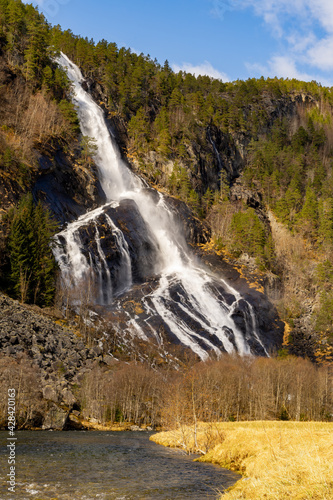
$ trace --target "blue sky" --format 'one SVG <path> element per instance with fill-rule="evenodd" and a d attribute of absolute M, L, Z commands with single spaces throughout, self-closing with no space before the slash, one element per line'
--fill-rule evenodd
<path fill-rule="evenodd" d="M 76 34 L 93 38 L 96 42 L 103 38 L 140 53 L 148 54 L 163 64 L 166 58 L 175 71 L 182 69 L 197 74 L 208 74 L 224 81 L 264 76 L 273 76 L 313 80 L 329 86 L 333 85 L 333 0 L 140 0 L 36 0 L 31 3 L 39 7 L 51 24 L 60 24 L 63 29 L 70 29 Z"/>

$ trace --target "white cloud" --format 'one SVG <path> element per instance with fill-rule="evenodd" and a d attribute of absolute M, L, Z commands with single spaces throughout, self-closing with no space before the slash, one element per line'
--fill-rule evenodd
<path fill-rule="evenodd" d="M 314 79 L 313 76 L 303 72 L 301 72 L 297 69 L 295 60 L 289 56 L 281 56 L 277 55 L 272 57 L 268 63 L 268 73 L 271 77 L 276 76 L 286 78 L 294 78 L 305 81 L 310 81 Z"/>
<path fill-rule="evenodd" d="M 235 6 L 235 3 L 237 3 L 237 0 L 208 0 L 211 4 L 211 8 L 210 12 L 213 16 L 218 18 L 223 19 L 226 12 L 229 11 L 233 10 Z"/>
<path fill-rule="evenodd" d="M 276 70 L 278 76 L 285 76 L 303 79 L 311 79 L 311 75 L 302 72 L 298 68 L 305 65 L 312 66 L 317 71 L 327 72 L 333 69 L 333 0 L 234 0 L 234 6 L 240 8 L 252 8 L 258 16 L 262 17 L 267 25 L 284 46 L 283 52 L 272 57 L 266 64 L 266 70 Z M 251 70 L 258 69 L 258 65 L 247 65 Z M 320 78 L 321 82 L 328 81 L 330 74 L 328 78 Z"/>
<path fill-rule="evenodd" d="M 258 77 L 262 76 L 269 77 L 289 78 L 290 79 L 295 78 L 302 81 L 316 81 L 321 83 L 322 85 L 330 87 L 333 82 L 327 78 L 323 78 L 321 75 L 308 73 L 300 71 L 297 67 L 297 61 L 290 56 L 275 55 L 268 61 L 266 65 L 262 65 L 257 63 L 251 64 L 247 63 L 246 66 L 250 74 L 254 75 Z"/>
<path fill-rule="evenodd" d="M 301 37 L 300 36 L 298 32 L 294 30 L 286 37 L 286 39 L 288 43 L 292 48 L 293 52 L 302 53 L 306 52 L 309 49 L 315 44 L 317 39 L 316 38 L 313 32 L 309 32 L 305 35 Z"/>
<path fill-rule="evenodd" d="M 333 3 L 329 0 L 312 0 L 314 1 L 307 0 L 307 4 L 313 15 L 329 33 L 333 33 Z"/>
<path fill-rule="evenodd" d="M 320 40 L 311 47 L 307 52 L 308 60 L 311 65 L 321 69 L 325 71 L 333 70 L 333 36 L 330 36 L 321 40 Z"/>
<path fill-rule="evenodd" d="M 203 61 L 205 62 L 199 65 L 193 65 L 190 63 L 183 63 L 182 66 L 175 64 L 172 65 L 172 69 L 176 72 L 183 71 L 193 74 L 196 76 L 202 75 L 206 75 L 217 79 L 221 79 L 224 82 L 229 81 L 229 77 L 226 74 L 219 71 L 212 66 L 208 61 Z"/>

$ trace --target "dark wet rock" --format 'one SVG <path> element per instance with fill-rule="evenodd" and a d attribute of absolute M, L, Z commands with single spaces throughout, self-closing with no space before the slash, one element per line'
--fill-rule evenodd
<path fill-rule="evenodd" d="M 250 311 L 246 303 L 247 301 L 253 309 L 258 332 L 263 345 L 268 353 L 276 352 L 281 347 L 283 340 L 284 324 L 280 319 L 276 308 L 266 293 L 255 288 L 252 283 L 256 281 L 256 276 L 252 276 L 252 281 L 250 272 L 247 280 L 246 278 L 240 275 L 236 268 L 224 259 L 213 252 L 206 252 L 202 250 L 197 250 L 198 255 L 210 271 L 221 277 L 242 295 L 242 300 L 237 303 L 238 307 L 234 310 L 234 314 L 233 318 L 240 327 L 244 329 L 244 324 L 249 317 Z M 266 355 L 261 344 L 253 336 L 251 343 L 247 335 L 247 340 L 251 346 L 252 351 L 259 355 Z M 233 302 L 234 298 L 231 294 L 229 299 Z M 228 294 L 223 294 L 226 298 Z"/>
<path fill-rule="evenodd" d="M 306 357 L 315 363 L 317 360 L 315 350 L 316 352 L 316 343 L 315 336 L 311 335 L 306 327 L 302 324 L 301 320 L 294 320 L 295 325 L 290 334 L 290 341 L 288 347 L 289 353 L 297 356 Z"/>
<path fill-rule="evenodd" d="M 88 262 L 92 261 L 98 268 L 99 252 L 96 239 L 97 232 L 100 243 L 111 277 L 112 287 L 115 294 L 118 290 L 122 285 L 123 276 L 121 275 L 124 271 L 121 251 L 117 235 L 107 219 L 109 217 L 117 229 L 121 230 L 127 243 L 131 261 L 131 271 L 133 282 L 141 282 L 154 273 L 158 256 L 158 246 L 153 235 L 143 219 L 134 201 L 125 199 L 120 201 L 119 206 L 106 205 L 103 213 L 93 220 L 83 225 L 79 228 L 80 239 L 82 243 L 83 252 Z"/>
<path fill-rule="evenodd" d="M 105 196 L 99 182 L 96 171 L 92 168 L 88 170 L 75 163 L 75 159 L 69 159 L 64 153 L 60 147 L 54 151 L 50 152 L 48 156 L 46 153 L 40 155 L 39 160 L 40 169 L 36 180 L 33 187 L 34 198 L 42 200 L 45 205 L 51 210 L 51 212 L 60 223 L 71 221 L 75 219 L 84 213 L 89 209 L 93 209 L 105 202 Z"/>
<path fill-rule="evenodd" d="M 119 207 L 107 209 L 106 212 L 117 226 L 123 233 L 128 245 L 132 264 L 132 275 L 134 281 L 143 281 L 154 273 L 159 253 L 157 243 L 152 233 L 142 217 L 137 206 L 133 200 L 120 200 Z"/>
<path fill-rule="evenodd" d="M 173 212 L 176 224 L 175 231 L 178 231 L 186 240 L 188 244 L 193 245 L 204 244 L 211 238 L 211 232 L 208 226 L 193 216 L 193 213 L 185 203 L 178 199 L 170 196 L 164 196 L 170 208 Z"/>

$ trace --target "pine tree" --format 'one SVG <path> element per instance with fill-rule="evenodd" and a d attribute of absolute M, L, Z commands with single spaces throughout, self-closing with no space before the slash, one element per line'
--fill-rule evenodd
<path fill-rule="evenodd" d="M 139 150 L 145 151 L 149 135 L 149 123 L 146 116 L 143 108 L 142 107 L 137 111 L 136 115 L 132 117 L 129 123 L 128 127 L 128 131 L 129 135 L 133 142 L 133 146 Z"/>
<path fill-rule="evenodd" d="M 26 48 L 24 53 L 26 70 L 26 79 L 32 81 L 39 80 L 43 72 L 43 68 L 48 64 L 49 60 L 48 55 L 49 29 L 44 17 L 40 14 L 31 6 L 27 6 L 27 13 L 26 17 L 27 28 L 29 36 L 27 48 Z"/>
<path fill-rule="evenodd" d="M 32 195 L 28 194 L 21 201 L 18 207 L 8 216 L 11 220 L 10 226 L 9 239 L 10 274 L 11 292 L 14 297 L 19 299 L 23 302 L 35 303 L 39 305 L 51 305 L 55 291 L 55 283 L 56 263 L 51 249 L 52 237 L 56 230 L 57 225 L 53 220 L 48 210 L 44 209 L 40 201 L 35 207 L 34 205 Z"/>
<path fill-rule="evenodd" d="M 57 229 L 57 225 L 52 219 L 49 211 L 43 207 L 40 200 L 34 210 L 33 216 L 34 234 L 36 248 L 34 256 L 34 261 L 33 265 L 34 269 L 33 281 L 34 287 L 34 303 L 41 305 L 49 305 L 53 299 L 55 291 L 55 279 L 56 264 L 53 256 L 51 247 L 52 241 L 52 237 Z"/>
<path fill-rule="evenodd" d="M 318 223 L 318 204 L 316 196 L 312 188 L 308 187 L 306 192 L 302 209 L 299 215 L 299 224 L 302 230 L 306 236 L 314 238 L 316 235 Z"/>
<path fill-rule="evenodd" d="M 322 240 L 328 243 L 333 244 L 333 198 L 330 197 L 323 201 L 318 204 L 319 220 L 319 227 L 318 231 L 320 236 Z"/>
<path fill-rule="evenodd" d="M 30 293 L 32 278 L 34 270 L 34 256 L 36 249 L 36 243 L 34 239 L 33 214 L 33 202 L 32 195 L 27 195 L 21 202 L 13 217 L 9 238 L 10 260 L 11 268 L 10 279 L 14 296 L 23 302 L 30 301 L 31 297 Z"/>
<path fill-rule="evenodd" d="M 214 199 L 214 195 L 211 189 L 208 187 L 203 197 L 202 198 L 203 209 L 205 213 L 208 213 L 209 209 L 213 203 Z"/>

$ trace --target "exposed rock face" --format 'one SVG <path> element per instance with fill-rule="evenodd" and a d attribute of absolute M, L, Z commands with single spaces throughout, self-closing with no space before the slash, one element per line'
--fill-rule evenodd
<path fill-rule="evenodd" d="M 119 229 L 121 229 L 128 244 L 132 265 L 132 276 L 134 281 L 143 281 L 153 273 L 158 257 L 158 251 L 157 244 L 149 228 L 145 223 L 134 201 L 132 200 L 122 200 L 117 209 L 109 209 L 106 211 Z"/>
<path fill-rule="evenodd" d="M 127 243 L 131 262 L 131 276 L 134 282 L 142 282 L 154 272 L 158 254 L 157 243 L 143 219 L 134 201 L 125 199 L 120 201 L 119 206 L 106 205 L 103 212 L 95 219 L 81 226 L 78 230 L 82 244 L 83 252 L 88 262 L 95 262 L 99 255 L 99 250 L 96 240 L 96 229 L 98 232 L 99 243 L 104 254 L 106 263 L 111 275 L 111 280 L 114 291 L 117 291 L 117 286 L 123 281 L 120 275 L 123 271 L 123 255 L 120 248 L 116 233 L 110 225 L 108 218 L 112 221 L 115 227 L 121 230 Z"/>
<path fill-rule="evenodd" d="M 311 335 L 312 329 L 303 325 L 302 317 L 301 320 L 295 320 L 295 326 L 291 333 L 291 341 L 289 347 L 289 352 L 296 356 L 302 356 L 306 355 L 311 361 L 316 362 L 317 358 L 315 353 L 316 349 L 316 345 L 315 338 Z"/>
<path fill-rule="evenodd" d="M 24 354 L 28 356 L 38 368 L 41 375 L 40 395 L 47 403 L 46 413 L 34 416 L 30 419 L 33 425 L 41 425 L 46 429 L 63 429 L 72 410 L 76 408 L 77 401 L 73 393 L 73 387 L 84 370 L 88 359 L 102 360 L 101 353 L 97 355 L 93 350 L 86 347 L 81 339 L 71 332 L 57 325 L 50 319 L 36 312 L 31 308 L 23 307 L 17 302 L 0 293 L 0 351 L 2 355 L 18 358 Z"/>
<path fill-rule="evenodd" d="M 252 190 L 248 188 L 245 188 L 241 180 L 242 179 L 237 179 L 233 185 L 231 189 L 230 197 L 231 201 L 236 201 L 241 200 L 245 202 L 247 206 L 257 209 L 261 207 L 262 203 L 262 198 L 261 194 L 257 191 Z"/>
<path fill-rule="evenodd" d="M 44 369 L 46 373 L 53 373 L 57 365 L 63 373 L 66 380 L 72 380 L 75 374 L 76 370 L 80 368 L 88 357 L 89 351 L 84 345 L 81 339 L 69 331 L 64 329 L 57 325 L 51 320 L 26 308 L 21 306 L 18 302 L 0 294 L 0 348 L 1 352 L 10 355 L 16 355 L 21 352 L 26 351 L 39 367 Z"/>
<path fill-rule="evenodd" d="M 69 417 L 69 412 L 54 404 L 51 404 L 46 413 L 44 419 L 42 427 L 43 430 L 61 430 L 65 429 L 67 421 Z"/>
<path fill-rule="evenodd" d="M 105 202 L 105 196 L 102 190 L 94 168 L 84 168 L 77 164 L 74 158 L 70 159 L 66 156 L 61 148 L 40 155 L 38 176 L 33 187 L 33 192 L 36 199 L 41 199 L 47 205 L 58 221 L 62 223 L 72 221 L 89 209 L 93 209 Z"/>
<path fill-rule="evenodd" d="M 179 225 L 181 229 L 180 230 L 185 238 L 188 244 L 192 245 L 196 245 L 206 243 L 209 239 L 211 235 L 209 227 L 198 219 L 195 218 L 192 213 L 188 206 L 183 202 L 176 198 L 170 196 L 166 196 L 166 200 L 169 206 L 173 209 L 175 218 Z"/>
<path fill-rule="evenodd" d="M 159 254 L 158 244 L 149 227 L 143 219 L 135 202 L 129 199 L 123 199 L 116 207 L 113 203 L 105 205 L 100 215 L 79 227 L 78 232 L 83 255 L 88 263 L 89 261 L 96 270 L 100 267 L 100 252 L 104 253 L 103 266 L 107 266 L 110 273 L 113 292 L 117 294 L 122 283 L 126 279 L 124 265 L 124 252 L 120 247 L 119 234 L 117 230 L 121 231 L 126 242 L 130 261 L 127 265 L 131 267 L 129 271 L 132 282 L 137 283 L 142 283 L 154 275 L 158 264 Z M 172 210 L 175 222 L 174 231 L 179 233 L 179 238 L 186 239 L 189 244 L 193 245 L 206 242 L 209 236 L 209 231 L 200 221 L 194 218 L 186 204 L 174 198 L 165 197 Z M 147 189 L 147 194 L 157 198 L 156 204 L 159 200 L 159 194 L 153 189 Z M 62 235 L 58 239 L 65 244 Z"/>
<path fill-rule="evenodd" d="M 244 300 L 239 300 L 231 316 L 235 323 L 243 333 L 253 355 L 265 356 L 276 351 L 282 344 L 284 325 L 279 319 L 277 312 L 264 294 L 251 289 L 248 285 L 231 266 L 224 262 L 224 266 L 229 267 L 228 282 L 233 286 L 242 288 Z M 130 291 L 117 299 L 116 317 L 123 330 L 130 330 L 135 322 L 140 328 L 140 332 L 148 338 L 154 339 L 153 331 L 158 332 L 161 344 L 182 346 L 179 340 L 162 317 L 153 313 L 155 307 L 150 295 L 160 286 L 159 277 L 153 277 L 142 285 L 134 285 Z M 178 316 L 179 322 L 183 322 L 199 334 L 203 338 L 209 340 L 224 353 L 226 348 L 218 337 L 209 333 L 201 326 L 197 324 L 195 318 L 187 314 L 183 306 L 186 298 L 179 283 L 175 279 L 173 284 L 168 291 L 171 299 L 176 299 L 172 302 L 170 311 Z M 235 300 L 233 295 L 228 296 L 227 290 L 216 281 L 214 286 L 229 305 Z M 247 328 L 252 324 L 251 315 L 254 311 L 257 317 L 257 328 L 261 342 L 253 335 L 252 328 Z M 224 332 L 237 351 L 234 332 L 224 326 Z M 196 340 L 202 348 L 206 349 L 205 343 L 196 337 Z M 219 265 L 214 265 L 215 272 Z M 254 309 L 250 309 L 249 304 Z"/>
<path fill-rule="evenodd" d="M 235 268 L 225 260 L 223 260 L 212 252 L 204 252 L 200 249 L 197 253 L 210 270 L 224 277 L 242 296 L 244 300 L 239 301 L 239 306 L 234 312 L 233 319 L 242 327 L 244 320 L 249 313 L 249 311 L 245 301 L 249 302 L 253 308 L 257 321 L 257 326 L 262 340 L 269 354 L 276 352 L 282 346 L 284 327 L 284 323 L 280 320 L 276 309 L 265 293 L 254 288 L 251 282 L 255 282 L 255 276 L 252 279 L 249 272 L 249 279 L 245 279 Z M 259 355 L 263 354 L 257 345 L 253 351 L 258 353 Z M 248 342 L 251 337 L 247 337 Z"/>

